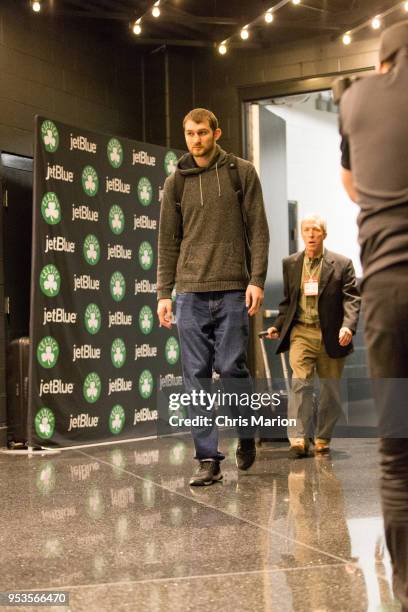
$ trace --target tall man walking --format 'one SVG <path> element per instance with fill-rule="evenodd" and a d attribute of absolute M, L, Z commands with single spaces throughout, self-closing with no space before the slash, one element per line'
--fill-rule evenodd
<path fill-rule="evenodd" d="M 222 151 L 217 142 L 222 135 L 215 115 L 207 109 L 197 108 L 188 113 L 183 122 L 184 134 L 189 152 L 179 160 L 175 174 L 166 180 L 160 218 L 158 261 L 158 314 L 160 325 L 170 328 L 172 313 L 171 293 L 175 284 L 177 295 L 177 323 L 180 341 L 184 382 L 187 390 L 199 389 L 211 378 L 215 370 L 225 380 L 250 383 L 247 361 L 247 347 L 249 327 L 249 316 L 255 315 L 263 302 L 269 243 L 269 236 L 260 182 L 253 164 Z M 218 431 L 213 419 L 211 425 L 191 428 L 199 464 L 197 472 L 190 481 L 190 485 L 208 485 L 221 479 L 220 461 L 225 458 L 218 448 Z M 256 452 L 253 431 L 240 429 L 236 454 L 237 464 L 240 469 L 248 469 L 255 459 Z M 193 411 L 191 416 L 209 416 L 207 406 L 201 406 Z"/>
<path fill-rule="evenodd" d="M 365 320 L 365 336 L 379 419 L 381 463 L 382 470 L 381 487 L 386 538 L 393 565 L 395 591 L 402 604 L 402 611 L 408 612 L 408 415 L 407 406 L 408 384 L 408 125 L 407 117 L 408 99 L 408 19 L 392 26 L 383 32 L 380 43 L 379 60 L 376 73 L 353 84 L 341 98 L 340 111 L 342 142 L 342 180 L 350 198 L 359 204 L 361 210 L 358 221 L 363 275 L 362 291 Z"/>
<path fill-rule="evenodd" d="M 342 374 L 346 356 L 353 351 L 352 336 L 356 330 L 359 316 L 360 302 L 352 260 L 323 248 L 323 242 L 327 235 L 326 221 L 317 215 L 310 215 L 302 220 L 301 229 L 305 250 L 283 259 L 284 298 L 279 307 L 279 314 L 273 327 L 268 329 L 270 338 L 281 338 L 277 352 L 289 351 L 289 359 L 293 373 L 291 394 L 289 398 L 288 417 L 296 420 L 296 427 L 289 427 L 288 436 L 291 446 L 291 454 L 295 457 L 307 456 L 313 416 L 313 378 L 316 370 L 320 380 L 320 399 L 315 436 L 315 452 L 328 452 L 333 430 L 341 412 L 339 380 Z"/>

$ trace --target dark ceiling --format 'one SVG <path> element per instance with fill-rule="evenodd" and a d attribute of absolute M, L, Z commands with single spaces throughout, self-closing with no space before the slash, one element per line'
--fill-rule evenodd
<path fill-rule="evenodd" d="M 287 3 L 277 0 L 160 0 L 161 15 L 158 19 L 153 18 L 150 13 L 154 0 L 43 0 L 43 13 L 62 18 L 69 17 L 96 20 L 117 30 L 121 28 L 128 31 L 130 22 L 142 16 L 142 35 L 133 39 L 140 44 L 162 44 L 184 46 L 211 47 L 225 39 L 233 37 L 230 41 L 231 46 L 244 47 L 273 47 L 278 44 L 320 36 L 326 34 L 334 38 L 375 16 L 399 4 L 401 8 L 391 14 L 385 23 L 390 23 L 402 17 L 402 3 L 395 0 L 301 0 L 300 5 L 295 6 L 288 0 Z M 276 14 L 273 24 L 267 25 L 262 19 L 251 28 L 250 39 L 246 42 L 240 41 L 239 32 L 241 27 L 257 19 L 269 8 L 278 4 L 284 4 Z M 364 37 L 364 29 L 359 35 Z"/>

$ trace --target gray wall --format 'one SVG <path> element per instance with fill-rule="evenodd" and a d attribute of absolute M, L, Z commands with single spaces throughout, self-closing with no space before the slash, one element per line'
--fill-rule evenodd
<path fill-rule="evenodd" d="M 70 20 L 58 18 L 53 19 L 34 14 L 28 7 L 18 6 L 16 2 L 6 0 L 2 5 L 0 26 L 0 147 L 11 152 L 29 155 L 33 153 L 33 118 L 35 114 L 45 114 L 58 120 L 92 129 L 114 133 L 138 139 L 142 138 L 141 51 L 127 45 L 128 34 L 126 29 L 122 39 L 113 35 L 106 23 L 95 20 Z"/>
<path fill-rule="evenodd" d="M 263 192 L 270 233 L 270 247 L 268 271 L 265 290 L 265 306 L 269 308 L 277 303 L 276 287 L 281 285 L 282 277 L 282 267 L 281 260 L 289 254 L 287 177 L 286 132 L 286 122 L 261 106 L 259 110 L 260 167 L 260 176 L 263 186 Z"/>
<path fill-rule="evenodd" d="M 317 76 L 369 68 L 373 67 L 376 62 L 379 38 L 375 37 L 362 41 L 353 43 L 347 47 L 340 41 L 332 41 L 326 36 L 312 41 L 287 45 L 275 50 L 254 50 L 244 51 L 236 49 L 230 49 L 226 56 L 221 57 L 218 53 L 203 53 L 197 63 L 197 75 L 199 70 L 199 79 L 197 79 L 197 104 L 207 106 L 217 114 L 224 130 L 222 144 L 225 148 L 238 154 L 242 153 L 239 88 L 271 84 L 283 81 L 309 78 Z"/>

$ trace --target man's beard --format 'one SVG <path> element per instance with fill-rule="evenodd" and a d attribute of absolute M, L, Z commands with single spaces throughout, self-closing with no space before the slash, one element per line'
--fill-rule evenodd
<path fill-rule="evenodd" d="M 206 147 L 202 147 L 199 149 L 195 149 L 193 146 L 190 152 L 193 156 L 198 157 L 204 157 L 210 155 L 215 151 L 216 142 L 214 140 L 212 144 L 213 145 Z"/>

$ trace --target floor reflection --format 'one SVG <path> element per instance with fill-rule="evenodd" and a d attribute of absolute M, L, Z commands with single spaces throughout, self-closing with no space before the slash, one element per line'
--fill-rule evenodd
<path fill-rule="evenodd" d="M 33 458 L 0 457 L 0 462 L 9 479 L 0 479 L 1 521 L 12 546 L 3 546 L 0 590 L 71 587 L 75 610 L 197 610 L 212 610 L 210 603 L 229 609 L 273 612 L 332 612 L 395 611 L 399 609 L 393 597 L 388 556 L 384 548 L 375 469 L 376 451 L 374 444 L 355 446 L 353 441 L 337 442 L 331 456 L 311 457 L 306 460 L 289 460 L 284 446 L 275 445 L 270 452 L 261 453 L 249 473 L 238 473 L 234 464 L 235 440 L 225 441 L 224 482 L 204 489 L 189 488 L 192 448 L 188 438 L 161 440 L 64 452 L 59 455 Z"/>

